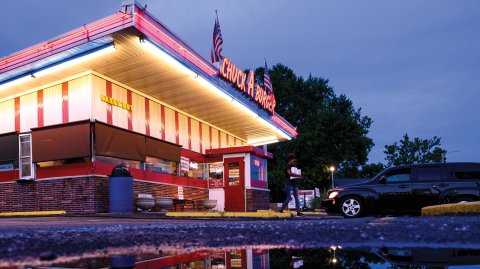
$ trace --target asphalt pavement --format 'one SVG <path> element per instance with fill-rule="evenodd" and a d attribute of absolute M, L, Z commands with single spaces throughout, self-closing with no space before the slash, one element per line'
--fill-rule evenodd
<path fill-rule="evenodd" d="M 31 264 L 42 259 L 91 255 L 138 251 L 156 251 L 163 250 L 186 251 L 208 248 L 232 248 L 241 246 L 307 248 L 320 248 L 338 245 L 349 247 L 373 247 L 392 246 L 415 247 L 443 247 L 480 248 L 480 216 L 439 216 L 435 217 L 391 217 L 377 218 L 371 217 L 356 219 L 326 218 L 298 218 L 278 220 L 212 219 L 178 219 L 156 218 L 143 219 L 133 218 L 87 217 L 0 218 L 0 267 L 14 262 L 25 261 Z"/>

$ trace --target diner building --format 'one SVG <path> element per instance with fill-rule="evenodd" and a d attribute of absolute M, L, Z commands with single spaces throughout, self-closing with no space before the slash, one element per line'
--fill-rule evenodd
<path fill-rule="evenodd" d="M 273 156 L 259 146 L 295 138 L 297 133 L 294 127 L 274 111 L 275 101 L 260 85 L 254 83 L 253 72 L 247 75 L 226 58 L 218 67 L 210 63 L 134 1 L 125 1 L 117 13 L 42 43 L 33 46 L 0 59 L 0 212 L 37 211 L 62 210 L 74 214 L 107 212 L 109 205 L 109 176 L 113 167 L 122 163 L 128 167 L 134 179 L 134 196 L 141 194 L 170 197 L 193 202 L 184 204 L 184 210 L 205 210 L 198 201 L 210 199 L 217 200 L 217 211 L 254 211 L 268 208 L 269 198 L 267 160 Z"/>

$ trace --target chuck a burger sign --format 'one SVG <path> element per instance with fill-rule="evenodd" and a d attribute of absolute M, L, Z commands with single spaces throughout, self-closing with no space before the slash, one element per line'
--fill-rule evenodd
<path fill-rule="evenodd" d="M 242 92 L 264 109 L 273 114 L 276 103 L 274 96 L 272 92 L 268 92 L 266 89 L 255 83 L 254 71 L 250 70 L 248 74 L 244 72 L 231 62 L 228 58 L 224 57 L 221 63 L 219 72 L 221 77 L 234 85 L 236 89 Z"/>

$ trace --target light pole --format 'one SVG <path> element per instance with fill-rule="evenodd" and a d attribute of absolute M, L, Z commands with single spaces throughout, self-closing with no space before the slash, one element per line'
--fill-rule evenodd
<path fill-rule="evenodd" d="M 331 173 L 332 187 L 333 189 L 334 187 L 334 181 L 333 174 L 335 170 L 335 167 L 333 166 L 332 165 L 329 169 Z"/>
<path fill-rule="evenodd" d="M 441 155 L 442 161 L 442 162 L 446 162 L 446 156 L 453 153 L 457 153 L 461 151 L 458 150 L 455 150 L 445 153 L 442 152 L 442 157 Z"/>

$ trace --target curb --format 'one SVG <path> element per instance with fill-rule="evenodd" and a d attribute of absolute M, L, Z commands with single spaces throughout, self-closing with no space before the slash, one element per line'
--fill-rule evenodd
<path fill-rule="evenodd" d="M 166 215 L 168 217 L 173 217 L 198 218 L 261 218 L 265 219 L 274 218 L 291 218 L 292 214 L 289 212 L 279 213 L 272 211 L 267 210 L 263 211 L 262 210 L 255 212 L 167 212 Z"/>
<path fill-rule="evenodd" d="M 480 202 L 469 202 L 465 203 L 449 204 L 430 206 L 421 209 L 422 216 L 432 216 L 449 215 L 480 214 Z"/>
<path fill-rule="evenodd" d="M 0 217 L 20 217 L 39 216 L 55 216 L 64 215 L 67 213 L 64 211 L 30 211 L 28 212 L 0 212 Z"/>

